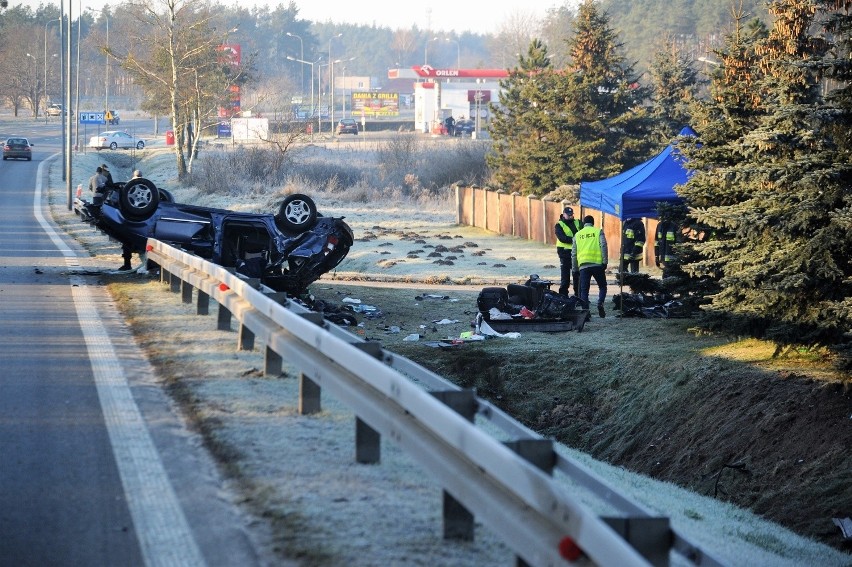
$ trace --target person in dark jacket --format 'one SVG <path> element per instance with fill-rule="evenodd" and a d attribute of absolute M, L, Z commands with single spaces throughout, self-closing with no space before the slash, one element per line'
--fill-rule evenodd
<path fill-rule="evenodd" d="M 114 182 L 111 174 L 106 163 L 101 165 L 102 172 L 106 179 L 106 188 L 110 188 L 114 186 Z"/>
<path fill-rule="evenodd" d="M 629 218 L 623 223 L 622 242 L 622 253 L 621 272 L 639 273 L 639 263 L 644 255 L 644 249 L 646 237 L 645 227 L 643 221 L 638 218 Z"/>
<path fill-rule="evenodd" d="M 673 221 L 665 219 L 661 219 L 657 227 L 655 235 L 655 262 L 656 266 L 662 268 L 662 277 L 665 278 L 671 276 L 671 265 L 676 259 L 674 252 L 674 246 L 679 241 L 680 231 L 678 225 Z"/>
<path fill-rule="evenodd" d="M 565 207 L 554 229 L 557 242 L 557 253 L 559 258 L 560 264 L 561 281 L 558 293 L 564 295 L 568 295 L 569 286 L 572 286 L 575 296 L 579 296 L 579 272 L 574 270 L 572 266 L 571 253 L 574 235 L 582 229 L 582 224 L 574 216 L 572 207 Z"/>
<path fill-rule="evenodd" d="M 591 279 L 594 278 L 599 288 L 599 293 L 597 305 L 599 315 L 602 319 L 605 315 L 604 304 L 607 292 L 606 271 L 608 260 L 608 250 L 606 238 L 603 230 L 594 226 L 594 217 L 587 215 L 584 219 L 584 226 L 574 237 L 574 242 L 572 250 L 572 264 L 575 269 L 579 269 L 580 274 L 579 281 L 580 294 L 579 298 L 585 308 L 590 308 L 589 295 Z"/>

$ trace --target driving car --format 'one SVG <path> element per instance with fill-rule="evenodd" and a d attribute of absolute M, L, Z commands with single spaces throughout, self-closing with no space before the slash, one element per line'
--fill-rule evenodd
<path fill-rule="evenodd" d="M 98 149 L 108 149 L 115 150 L 119 148 L 124 148 L 126 149 L 135 148 L 140 150 L 145 148 L 145 142 L 123 131 L 104 131 L 97 135 L 91 137 L 89 142 L 88 147 Z"/>
<path fill-rule="evenodd" d="M 118 113 L 114 110 L 109 110 L 105 112 L 105 119 L 109 125 L 118 125 L 120 122 L 120 117 Z"/>
<path fill-rule="evenodd" d="M 67 111 L 63 112 L 63 105 L 56 103 L 49 105 L 45 111 L 48 116 L 59 116 L 63 115 L 63 113 L 67 115 Z"/>
<path fill-rule="evenodd" d="M 9 158 L 32 160 L 32 145 L 27 138 L 21 137 L 10 137 L 5 141 L 3 149 L 3 160 L 7 160 Z"/>
<path fill-rule="evenodd" d="M 102 205 L 95 205 L 78 197 L 74 202 L 74 210 L 84 220 L 137 253 L 145 253 L 148 238 L 154 238 L 228 268 L 248 278 L 257 278 L 267 287 L 296 296 L 301 295 L 310 284 L 335 267 L 345 258 L 354 241 L 353 232 L 344 219 L 319 215 L 314 201 L 304 194 L 291 194 L 282 201 L 277 214 L 248 213 L 176 203 L 169 192 L 159 188 L 147 178 L 134 178 L 127 182 L 116 183 L 108 189 Z"/>
<path fill-rule="evenodd" d="M 357 122 L 353 119 L 349 118 L 344 118 L 339 121 L 336 127 L 336 131 L 338 135 L 346 133 L 357 135 L 358 133 L 358 126 Z"/>

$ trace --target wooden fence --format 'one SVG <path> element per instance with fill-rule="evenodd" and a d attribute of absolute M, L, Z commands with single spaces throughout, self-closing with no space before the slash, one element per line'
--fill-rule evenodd
<path fill-rule="evenodd" d="M 481 228 L 504 235 L 514 236 L 556 246 L 554 228 L 565 206 L 571 206 L 574 210 L 575 218 L 582 220 L 585 215 L 592 215 L 595 219 L 595 225 L 603 227 L 607 239 L 610 265 L 617 266 L 620 254 L 621 232 L 621 223 L 618 217 L 593 209 L 564 201 L 551 201 L 515 193 L 511 194 L 486 188 L 466 187 L 456 186 L 457 223 Z M 655 233 L 658 220 L 645 218 L 644 222 L 646 231 L 646 242 L 643 266 L 654 266 L 654 251 Z"/>

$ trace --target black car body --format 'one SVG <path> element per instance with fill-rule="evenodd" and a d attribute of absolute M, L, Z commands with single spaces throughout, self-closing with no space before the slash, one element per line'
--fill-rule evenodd
<path fill-rule="evenodd" d="M 27 138 L 19 137 L 10 137 L 5 142 L 3 149 L 3 160 L 12 159 L 24 159 L 28 161 L 32 161 L 32 146 Z"/>
<path fill-rule="evenodd" d="M 336 127 L 336 131 L 338 135 L 347 133 L 357 135 L 359 130 L 357 122 L 353 119 L 344 118 L 339 121 Z"/>
<path fill-rule="evenodd" d="M 305 195 L 293 194 L 285 198 L 277 215 L 248 213 L 175 203 L 168 192 L 159 189 L 147 179 L 133 179 L 108 190 L 104 203 L 100 206 L 77 199 L 74 208 L 86 222 L 90 222 L 103 232 L 139 253 L 145 252 L 148 238 L 154 238 L 197 255 L 250 278 L 259 278 L 267 287 L 299 296 L 314 281 L 337 266 L 346 256 L 354 241 L 352 230 L 341 218 L 318 216 L 313 200 Z"/>

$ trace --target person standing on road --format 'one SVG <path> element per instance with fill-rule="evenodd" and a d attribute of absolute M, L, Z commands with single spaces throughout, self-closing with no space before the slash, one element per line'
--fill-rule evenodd
<path fill-rule="evenodd" d="M 633 273 L 638 273 L 639 269 L 639 262 L 643 258 L 646 236 L 644 224 L 642 220 L 638 218 L 629 218 L 624 222 L 622 236 L 622 258 L 621 269 L 622 273 L 628 272 Z"/>
<path fill-rule="evenodd" d="M 591 279 L 594 278 L 599 288 L 599 292 L 597 305 L 600 318 L 605 317 L 604 303 L 607 291 L 606 275 L 605 273 L 608 261 L 608 251 L 606 239 L 603 230 L 594 226 L 594 218 L 588 214 L 584 219 L 584 227 L 575 235 L 572 250 L 572 267 L 579 270 L 580 300 L 585 308 L 590 308 L 589 295 Z"/>
<path fill-rule="evenodd" d="M 560 269 L 561 279 L 558 293 L 567 296 L 568 292 L 569 286 L 573 287 L 574 295 L 579 297 L 579 288 L 578 286 L 579 274 L 572 266 L 572 249 L 575 234 L 583 228 L 580 221 L 574 218 L 574 213 L 572 207 L 565 207 L 559 221 L 555 225 L 554 229 L 557 242 L 556 246 L 560 264 Z"/>
<path fill-rule="evenodd" d="M 103 175 L 103 171 L 102 167 L 97 167 L 96 172 L 89 180 L 89 190 L 93 193 L 92 204 L 97 206 L 102 205 L 105 194 L 105 187 L 108 179 Z"/>
<path fill-rule="evenodd" d="M 119 270 L 120 271 L 128 271 L 132 270 L 131 262 L 132 258 L 132 250 L 129 244 L 125 243 L 122 243 L 122 251 L 123 263 Z M 140 267 L 140 271 L 146 268 L 147 263 L 145 253 L 140 253 L 139 255 L 143 265 Z M 139 169 L 133 171 L 132 178 L 130 179 L 137 179 L 142 177 L 141 172 Z"/>

